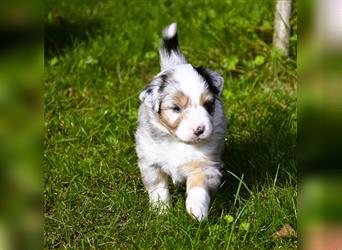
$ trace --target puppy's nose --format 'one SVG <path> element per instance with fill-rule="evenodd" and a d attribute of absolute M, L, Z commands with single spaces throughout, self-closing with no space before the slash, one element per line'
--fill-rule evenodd
<path fill-rule="evenodd" d="M 205 126 L 201 125 L 203 126 L 199 126 L 195 129 L 194 130 L 194 134 L 197 136 L 202 135 L 205 130 Z"/>

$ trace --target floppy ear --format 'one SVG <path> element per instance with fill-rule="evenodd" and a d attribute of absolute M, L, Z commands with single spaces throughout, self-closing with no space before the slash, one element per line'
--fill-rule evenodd
<path fill-rule="evenodd" d="M 218 94 L 219 96 L 222 92 L 224 85 L 224 79 L 220 74 L 216 72 L 211 70 L 212 69 L 207 68 L 207 70 L 209 73 L 212 79 L 213 85 L 217 88 L 219 92 Z"/>
<path fill-rule="evenodd" d="M 202 76 L 207 83 L 208 84 L 208 88 L 218 96 L 221 94 L 224 86 L 224 80 L 222 76 L 218 73 L 208 68 L 200 67 L 195 67 L 195 69 L 198 73 L 198 74 Z"/>
<path fill-rule="evenodd" d="M 155 112 L 159 112 L 160 104 L 162 98 L 162 94 L 166 84 L 167 84 L 168 76 L 167 74 L 161 74 L 163 75 L 159 75 L 153 79 L 153 81 L 145 87 L 142 91 L 139 96 L 140 101 L 150 108 Z"/>
<path fill-rule="evenodd" d="M 140 94 L 139 97 L 140 101 L 150 108 L 155 112 L 157 112 L 159 111 L 160 99 L 158 91 L 159 87 L 158 85 L 154 85 L 152 82 L 151 84 L 147 85 Z"/>

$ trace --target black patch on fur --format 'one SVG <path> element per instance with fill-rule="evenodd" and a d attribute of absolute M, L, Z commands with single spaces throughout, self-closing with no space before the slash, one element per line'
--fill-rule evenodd
<path fill-rule="evenodd" d="M 200 76 L 204 79 L 208 86 L 209 91 L 216 95 L 220 94 L 219 93 L 219 90 L 217 88 L 214 84 L 212 78 L 212 76 L 210 74 L 204 67 L 200 66 L 201 67 L 194 67 L 194 68 Z"/>
<path fill-rule="evenodd" d="M 162 99 L 159 103 L 159 105 L 157 113 L 160 114 L 161 114 L 161 111 Z"/>
<path fill-rule="evenodd" d="M 211 100 L 213 101 L 209 101 L 205 102 L 203 106 L 204 106 L 204 107 L 210 115 L 212 115 L 214 110 L 215 103 L 215 99 Z"/>
<path fill-rule="evenodd" d="M 176 52 L 179 52 L 179 48 L 178 39 L 177 32 L 173 37 L 169 38 L 163 38 L 164 43 L 164 47 L 165 49 L 168 53 L 170 55 L 172 50 Z"/>
<path fill-rule="evenodd" d="M 169 75 L 167 74 L 164 74 L 160 75 L 161 82 L 158 90 L 160 94 L 161 93 L 164 91 L 164 90 L 167 84 L 169 77 Z"/>

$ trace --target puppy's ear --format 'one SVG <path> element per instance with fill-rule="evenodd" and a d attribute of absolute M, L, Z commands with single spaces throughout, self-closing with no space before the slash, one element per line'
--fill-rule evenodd
<path fill-rule="evenodd" d="M 154 85 L 152 82 L 151 84 L 147 85 L 140 94 L 139 97 L 140 101 L 150 108 L 155 112 L 157 112 L 159 111 L 160 99 L 158 91 L 159 87 L 158 85 Z"/>
<path fill-rule="evenodd" d="M 177 32 L 177 27 L 176 23 L 172 23 L 164 29 L 162 34 L 163 40 L 162 46 L 161 46 L 159 51 L 160 57 L 160 61 L 161 71 L 166 70 L 180 64 L 186 64 L 186 60 L 180 48 L 178 43 Z"/>
<path fill-rule="evenodd" d="M 197 72 L 205 81 L 208 85 L 208 89 L 216 95 L 219 96 L 222 92 L 224 85 L 224 80 L 222 76 L 218 73 L 208 68 L 200 67 L 194 67 L 194 68 Z"/>
<path fill-rule="evenodd" d="M 163 75 L 159 75 L 153 79 L 153 81 L 145 87 L 142 91 L 139 96 L 140 101 L 150 108 L 155 112 L 159 112 L 161 99 L 162 99 L 162 94 L 166 84 L 167 84 L 168 76 L 167 74 L 161 74 Z"/>

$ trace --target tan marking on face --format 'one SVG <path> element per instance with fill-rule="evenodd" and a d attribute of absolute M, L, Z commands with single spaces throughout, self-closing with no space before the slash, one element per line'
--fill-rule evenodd
<path fill-rule="evenodd" d="M 173 122 L 169 121 L 167 115 L 165 114 L 165 110 L 161 110 L 161 112 L 159 114 L 159 119 L 162 124 L 173 134 L 175 133 L 180 123 L 184 118 L 185 114 L 180 114 L 178 118 Z"/>
<path fill-rule="evenodd" d="M 200 97 L 200 105 L 204 106 L 203 105 L 207 102 L 205 101 L 211 100 L 213 99 L 212 94 L 209 93 L 209 91 L 205 91 L 207 92 L 202 93 Z"/>
<path fill-rule="evenodd" d="M 200 97 L 200 105 L 201 105 L 210 113 L 208 114 L 212 114 L 212 113 L 214 109 L 214 104 L 215 100 L 212 94 L 207 91 L 203 93 L 202 93 Z"/>
<path fill-rule="evenodd" d="M 178 117 L 175 121 L 171 121 L 169 120 L 167 114 L 165 113 L 171 111 L 169 110 L 164 110 L 162 109 L 159 114 L 159 119 L 162 124 L 171 132 L 169 133 L 175 134 L 176 130 L 178 127 L 181 121 L 185 118 L 186 114 L 187 113 L 181 112 Z M 174 104 L 178 106 L 183 110 L 189 105 L 189 98 L 181 92 L 179 91 L 172 97 Z"/>
<path fill-rule="evenodd" d="M 176 104 L 183 109 L 187 106 L 189 102 L 189 98 L 181 92 L 180 91 L 176 93 L 174 97 L 175 104 Z"/>

